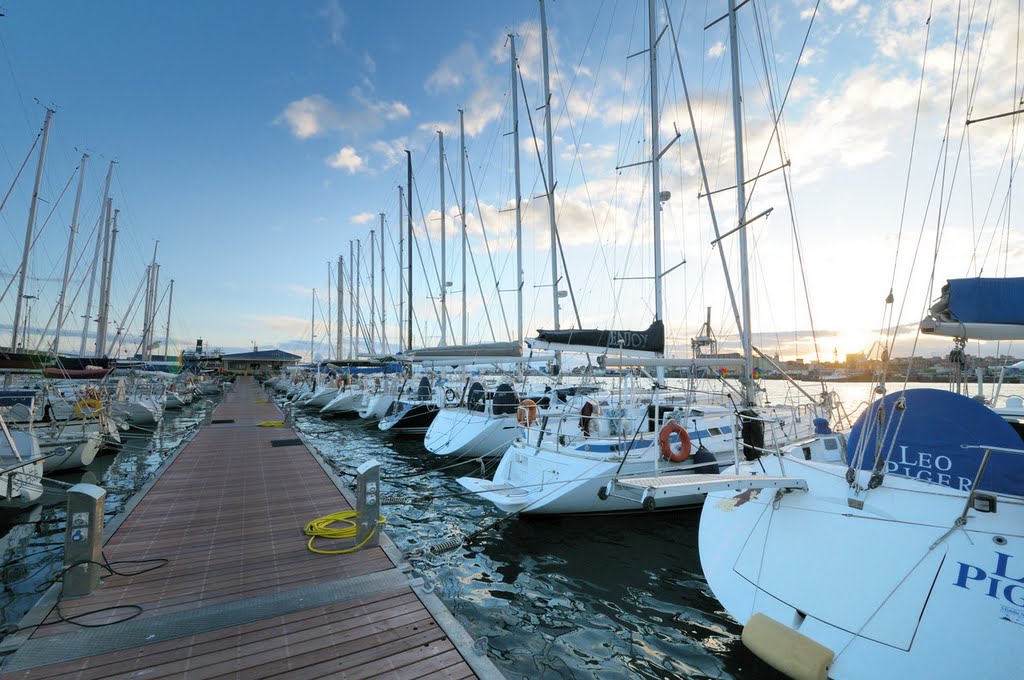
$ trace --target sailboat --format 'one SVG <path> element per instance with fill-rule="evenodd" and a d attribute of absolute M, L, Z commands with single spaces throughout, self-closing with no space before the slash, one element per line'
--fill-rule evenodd
<path fill-rule="evenodd" d="M 979 400 L 956 392 L 933 389 L 898 389 L 873 402 L 858 419 L 846 440 L 832 436 L 833 461 L 820 458 L 819 437 L 799 444 L 785 455 L 768 456 L 730 471 L 747 481 L 708 494 L 702 509 L 699 534 L 700 561 L 711 589 L 730 615 L 743 625 L 742 642 L 760 658 L 790 677 L 849 679 L 865 678 L 1016 677 L 1021 672 L 1018 658 L 1002 650 L 1017 650 L 1024 639 L 1024 433 L 1017 408 L 1001 414 Z M 1024 339 L 1024 317 L 1018 304 L 1024 294 L 1024 279 L 951 279 L 919 325 L 920 333 L 952 336 L 960 350 L 968 339 Z M 730 2 L 729 22 L 735 22 L 735 6 Z M 766 479 L 783 480 L 771 488 Z"/>
<path fill-rule="evenodd" d="M 598 399 L 583 397 L 574 400 L 565 411 L 535 423 L 528 417 L 490 479 L 463 477 L 457 482 L 507 512 L 530 514 L 566 514 L 618 512 L 700 506 L 707 488 L 689 482 L 717 475 L 720 467 L 740 460 L 739 437 L 742 433 L 744 457 L 755 457 L 767 447 L 773 448 L 808 434 L 819 414 L 814 404 L 796 409 L 784 407 L 758 408 L 752 373 L 749 304 L 745 304 L 741 331 L 745 353 L 740 365 L 745 376 L 742 412 L 722 404 L 696 403 L 693 394 L 666 394 L 664 376 L 667 365 L 699 365 L 699 359 L 681 360 L 664 358 L 660 211 L 669 194 L 660 190 L 660 158 L 663 153 L 659 140 L 656 15 L 653 0 L 649 1 L 649 36 L 652 223 L 654 247 L 655 319 L 646 331 L 614 330 L 543 330 L 532 346 L 556 350 L 594 351 L 620 366 L 653 366 L 658 370 L 654 390 L 645 394 L 634 388 Z M 744 210 L 742 156 L 738 159 L 740 224 Z M 742 278 L 746 286 L 745 231 L 740 229 Z M 724 366 L 729 361 L 715 358 L 713 365 Z M 673 493 L 662 488 L 675 484 Z"/>

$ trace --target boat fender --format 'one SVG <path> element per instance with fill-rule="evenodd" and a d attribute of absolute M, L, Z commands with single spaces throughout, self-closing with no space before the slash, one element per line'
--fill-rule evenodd
<path fill-rule="evenodd" d="M 829 667 L 834 659 L 834 651 L 775 620 L 761 613 L 755 613 L 743 628 L 741 639 L 744 645 L 760 658 L 778 671 L 795 680 L 827 680 Z"/>
<path fill-rule="evenodd" d="M 743 454 L 746 460 L 751 461 L 758 459 L 762 454 L 765 444 L 764 424 L 757 412 L 750 409 L 740 412 L 741 420 L 741 437 L 743 441 Z"/>
<path fill-rule="evenodd" d="M 693 474 L 720 474 L 720 469 L 715 456 L 711 451 L 702 445 L 699 445 L 696 451 L 694 451 L 691 457 L 694 465 Z"/>
<path fill-rule="evenodd" d="M 667 460 L 674 462 L 685 462 L 690 456 L 692 445 L 687 431 L 681 424 L 674 420 L 670 420 L 664 424 L 659 433 L 659 446 L 662 457 Z M 680 441 L 680 447 L 678 451 L 674 450 L 670 438 L 673 433 L 678 434 Z"/>
<path fill-rule="evenodd" d="M 519 424 L 528 427 L 536 420 L 538 407 L 535 401 L 531 399 L 526 399 L 519 403 L 517 411 L 517 420 Z"/>
<path fill-rule="evenodd" d="M 599 434 L 599 424 L 595 419 L 601 415 L 601 409 L 599 404 L 593 400 L 587 400 L 583 405 L 580 412 L 581 416 L 579 422 L 579 426 L 583 433 L 584 437 L 590 437 L 592 433 L 596 435 Z"/>

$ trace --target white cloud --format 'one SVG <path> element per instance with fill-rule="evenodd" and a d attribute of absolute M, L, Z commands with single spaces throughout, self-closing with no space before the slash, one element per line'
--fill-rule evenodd
<path fill-rule="evenodd" d="M 819 53 L 818 50 L 812 47 L 806 47 L 803 52 L 800 59 L 800 66 L 808 66 L 814 63 Z"/>
<path fill-rule="evenodd" d="M 407 105 L 400 101 L 388 101 L 376 100 L 364 94 L 361 88 L 355 86 L 351 91 L 352 98 L 366 110 L 383 118 L 389 121 L 397 120 L 409 117 L 410 111 Z"/>
<path fill-rule="evenodd" d="M 380 129 L 387 123 L 407 118 L 412 114 L 406 104 L 397 100 L 391 101 L 379 100 L 365 94 L 361 88 L 356 86 L 350 92 L 351 103 L 343 110 L 337 106 L 321 94 L 313 94 L 289 103 L 274 122 L 288 126 L 293 135 L 300 139 L 306 139 L 327 134 L 340 132 L 361 134 Z"/>
<path fill-rule="evenodd" d="M 859 0 L 829 0 L 828 5 L 834 11 L 838 13 L 842 13 L 856 6 Z"/>
<path fill-rule="evenodd" d="M 353 147 L 345 146 L 340 149 L 337 153 L 329 157 L 326 161 L 328 165 L 336 169 L 344 169 L 353 174 L 364 167 L 364 159 L 358 155 Z"/>
<path fill-rule="evenodd" d="M 332 44 L 340 45 L 344 44 L 343 31 L 347 23 L 347 16 L 341 8 L 339 4 L 338 0 L 329 0 L 317 14 L 325 19 L 330 33 L 330 37 Z"/>
<path fill-rule="evenodd" d="M 270 332 L 289 335 L 295 337 L 301 336 L 303 330 L 308 330 L 309 320 L 296 317 L 281 315 L 272 316 L 268 315 L 247 315 L 243 317 L 246 326 L 250 328 L 257 328 L 264 332 Z M 302 288 L 303 297 L 311 296 L 311 288 Z"/>
<path fill-rule="evenodd" d="M 375 218 L 375 214 L 367 212 L 363 212 L 358 214 L 354 215 L 350 218 L 350 222 L 354 224 L 364 224 L 370 221 Z"/>
<path fill-rule="evenodd" d="M 717 58 L 721 56 L 725 53 L 726 49 L 725 43 L 721 41 L 718 41 L 711 46 L 707 51 L 707 56 L 710 58 Z"/>
<path fill-rule="evenodd" d="M 301 139 L 305 139 L 322 134 L 329 130 L 338 128 L 341 123 L 341 117 L 338 111 L 326 98 L 319 94 L 313 94 L 288 104 L 275 122 L 285 123 L 290 127 L 292 134 Z"/>
<path fill-rule="evenodd" d="M 563 160 L 572 160 L 578 157 L 580 161 L 585 163 L 590 162 L 606 163 L 615 159 L 617 150 L 614 144 L 604 144 L 596 145 L 589 143 L 583 143 L 578 148 L 571 145 L 566 147 L 560 155 Z"/>
<path fill-rule="evenodd" d="M 377 140 L 371 143 L 369 147 L 375 158 L 374 167 L 380 170 L 386 170 L 404 161 L 405 157 L 404 150 L 410 147 L 409 140 L 405 137 L 401 137 L 390 140 Z"/>

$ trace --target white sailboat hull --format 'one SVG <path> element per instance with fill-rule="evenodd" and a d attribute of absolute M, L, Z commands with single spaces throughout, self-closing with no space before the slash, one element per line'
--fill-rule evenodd
<path fill-rule="evenodd" d="M 338 388 L 333 386 L 323 386 L 315 392 L 299 405 L 304 408 L 321 408 L 325 406 L 336 397 L 339 392 Z"/>
<path fill-rule="evenodd" d="M 64 470 L 70 470 L 88 466 L 95 458 L 101 446 L 102 436 L 98 433 L 87 435 L 85 439 L 79 438 L 64 442 L 55 442 L 49 447 L 43 447 L 43 454 L 50 453 L 54 454 L 44 459 L 43 464 L 44 474 Z"/>
<path fill-rule="evenodd" d="M 360 405 L 363 395 L 363 391 L 354 391 L 350 390 L 338 394 L 319 411 L 321 415 L 353 413 L 357 411 Z"/>
<path fill-rule="evenodd" d="M 387 392 L 383 392 L 370 395 L 365 399 L 363 404 L 358 411 L 360 418 L 365 419 L 379 420 L 385 416 L 388 410 L 397 398 L 395 394 Z"/>
<path fill-rule="evenodd" d="M 159 423 L 163 415 L 163 405 L 150 397 L 133 401 L 113 402 L 111 408 L 115 416 L 122 418 L 132 427 L 153 427 Z"/>
<path fill-rule="evenodd" d="M 516 439 L 518 424 L 515 414 L 496 416 L 463 408 L 446 409 L 441 410 L 431 424 L 426 433 L 424 443 L 426 449 L 436 455 L 442 456 L 484 458 L 500 458 Z"/>
<path fill-rule="evenodd" d="M 773 490 L 710 493 L 703 506 L 699 537 L 702 568 L 718 600 L 743 625 L 756 613 L 763 614 L 836 653 L 828 673 L 830 678 L 1016 677 L 1021 667 L 1013 653 L 1024 640 L 1024 500 L 1001 496 L 995 512 L 968 511 L 965 527 L 955 528 L 967 501 L 967 492 L 892 475 L 878 488 L 868 492 L 863 510 L 848 505 L 849 487 L 844 477 L 847 467 L 786 459 L 785 473 L 806 479 L 809 490 L 777 495 Z M 780 472 L 777 459 L 763 460 L 768 475 Z"/>
<path fill-rule="evenodd" d="M 20 508 L 35 502 L 39 499 L 43 491 L 41 479 L 43 475 L 43 464 L 41 460 L 23 466 L 23 462 L 39 458 L 40 452 L 36 438 L 32 433 L 13 431 L 9 433 L 17 449 L 16 455 L 5 435 L 0 432 L 0 470 L 7 470 L 0 474 L 0 507 Z"/>
<path fill-rule="evenodd" d="M 680 473 L 694 470 L 692 462 L 674 463 L 657 460 L 657 444 L 648 441 L 643 448 L 636 448 L 624 464 L 616 453 L 599 451 L 588 452 L 582 451 L 575 455 L 530 446 L 518 438 L 506 451 L 492 479 L 458 478 L 458 483 L 506 512 L 519 512 L 525 514 L 568 514 L 615 513 L 642 510 L 642 506 L 634 499 L 611 496 L 603 500 L 598 495 L 614 477 L 649 476 L 656 470 L 662 473 Z M 703 495 L 696 494 L 671 499 L 659 505 L 660 509 L 697 506 L 703 501 Z"/>

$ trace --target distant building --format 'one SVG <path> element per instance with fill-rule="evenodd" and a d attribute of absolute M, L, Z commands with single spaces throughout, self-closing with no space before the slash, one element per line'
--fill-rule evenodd
<path fill-rule="evenodd" d="M 236 374 L 255 375 L 268 375 L 285 366 L 298 363 L 302 357 L 276 349 L 232 354 L 226 354 L 221 357 L 221 366 L 225 372 Z"/>

